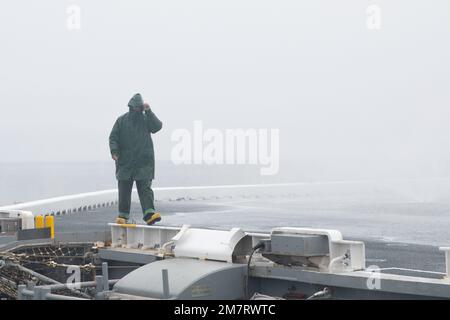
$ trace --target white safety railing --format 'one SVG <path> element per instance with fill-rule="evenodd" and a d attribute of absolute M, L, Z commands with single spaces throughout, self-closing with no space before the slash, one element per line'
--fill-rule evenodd
<path fill-rule="evenodd" d="M 272 229 L 272 234 L 286 234 L 317 235 L 325 236 L 328 238 L 329 248 L 329 259 L 328 264 L 325 269 L 329 272 L 340 272 L 360 270 L 365 269 L 366 260 L 365 253 L 365 247 L 364 242 L 356 241 L 344 240 L 341 233 L 337 230 L 325 229 L 301 228 L 291 227 L 280 227 Z"/>
<path fill-rule="evenodd" d="M 124 248 L 148 250 L 149 249 L 156 249 L 161 248 L 164 244 L 168 242 L 176 235 L 177 235 L 182 228 L 180 227 L 152 226 L 130 224 L 126 225 L 112 223 L 108 223 L 111 228 L 111 247 L 116 248 L 120 247 Z"/>
<path fill-rule="evenodd" d="M 138 249 L 143 251 L 148 250 L 154 250 L 160 253 L 171 252 L 177 257 L 184 257 L 232 262 L 232 256 L 238 243 L 245 237 L 248 237 L 249 250 L 262 239 L 269 239 L 271 234 L 246 232 L 239 228 L 234 228 L 230 230 L 218 230 L 210 229 L 192 228 L 188 225 L 184 225 L 180 227 L 156 226 L 108 223 L 111 228 L 111 248 L 118 248 Z M 172 252 L 171 245 L 175 245 L 175 250 Z"/>
<path fill-rule="evenodd" d="M 95 209 L 101 207 L 111 206 L 117 204 L 118 194 L 117 189 L 106 190 L 58 197 L 35 201 L 21 203 L 0 207 L 0 210 L 27 210 L 32 211 L 35 215 L 40 214 L 53 214 L 57 215 L 74 212 Z M 303 186 L 308 184 L 302 183 L 281 183 L 278 184 L 231 185 L 213 186 L 164 187 L 158 188 L 153 188 L 155 195 L 155 199 L 159 200 L 172 199 L 181 199 L 196 198 L 201 199 L 207 197 L 242 196 L 249 195 L 260 195 L 266 193 L 272 195 L 281 194 L 291 192 L 292 186 Z M 137 192 L 134 188 L 132 196 L 137 197 Z"/>

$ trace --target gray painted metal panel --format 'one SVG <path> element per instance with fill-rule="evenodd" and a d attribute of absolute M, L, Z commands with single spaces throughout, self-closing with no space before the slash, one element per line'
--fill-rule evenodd
<path fill-rule="evenodd" d="M 59 242 L 95 242 L 100 241 L 107 242 L 111 241 L 111 234 L 110 230 L 106 231 L 84 232 L 57 232 L 55 235 L 55 240 Z"/>
<path fill-rule="evenodd" d="M 382 292 L 399 295 L 413 295 L 417 296 L 441 298 L 450 298 L 450 282 L 443 282 L 443 280 L 419 278 L 405 276 L 393 275 L 389 277 L 385 274 L 380 280 L 380 289 L 369 290 L 367 283 L 367 272 L 360 271 L 343 273 L 325 273 L 313 271 L 301 270 L 298 268 L 273 267 L 260 265 L 252 267 L 251 277 L 257 277 L 278 280 L 285 280 L 330 287 L 348 288 L 354 290 L 361 290 L 369 292 L 378 293 Z"/>
<path fill-rule="evenodd" d="M 275 254 L 279 254 L 299 256 L 321 256 L 329 254 L 329 245 L 327 236 L 313 235 L 307 235 L 285 234 L 271 234 L 271 252 Z"/>
<path fill-rule="evenodd" d="M 98 253 L 100 258 L 104 260 L 127 262 L 141 264 L 147 264 L 158 260 L 157 254 L 153 254 L 146 252 L 135 252 L 129 249 L 126 250 L 122 249 L 111 249 L 99 249 Z"/>
<path fill-rule="evenodd" d="M 47 239 L 51 238 L 51 229 L 49 228 L 42 228 L 38 229 L 33 229 L 19 230 L 17 233 L 17 240 L 19 241 L 24 240 L 43 239 Z"/>
<path fill-rule="evenodd" d="M 17 249 L 21 247 L 31 246 L 40 245 L 45 245 L 52 244 L 55 242 L 51 239 L 32 239 L 30 240 L 26 240 L 16 241 L 10 242 L 2 246 L 1 245 L 1 250 L 4 251 L 8 251 Z"/>
<path fill-rule="evenodd" d="M 162 274 L 163 270 L 168 270 L 168 283 L 169 297 L 177 299 L 241 299 L 244 295 L 244 278 L 246 270 L 246 265 L 240 264 L 184 258 L 173 258 L 175 259 L 160 260 L 144 266 L 130 273 L 116 283 L 113 290 L 118 293 L 153 298 L 164 298 L 163 278 Z"/>
<path fill-rule="evenodd" d="M 16 234 L 3 234 L 1 235 L 0 236 L 0 248 L 5 245 L 10 244 L 16 241 L 17 239 L 17 238 Z"/>

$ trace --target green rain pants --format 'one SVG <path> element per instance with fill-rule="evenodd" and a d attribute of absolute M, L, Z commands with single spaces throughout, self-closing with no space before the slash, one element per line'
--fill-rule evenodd
<path fill-rule="evenodd" d="M 142 208 L 143 216 L 144 221 L 146 221 L 152 216 L 155 211 L 154 204 L 154 194 L 152 188 L 151 189 L 152 180 L 136 180 L 136 184 L 140 202 Z M 119 206 L 119 217 L 129 220 L 131 201 L 132 189 L 134 181 L 132 180 L 118 180 Z"/>

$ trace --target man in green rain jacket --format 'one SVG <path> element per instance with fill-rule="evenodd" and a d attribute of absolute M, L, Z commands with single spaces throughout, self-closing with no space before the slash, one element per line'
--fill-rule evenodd
<path fill-rule="evenodd" d="M 119 205 L 119 214 L 115 223 L 125 224 L 129 218 L 130 212 L 132 188 L 135 180 L 143 213 L 143 219 L 149 226 L 161 220 L 160 214 L 155 212 L 154 203 L 154 195 L 151 186 L 154 175 L 155 164 L 153 143 L 151 135 L 162 129 L 162 123 L 151 110 L 149 104 L 144 102 L 139 93 L 134 95 L 128 103 L 129 111 L 117 119 L 109 136 L 109 144 L 112 157 L 116 164 L 116 177 L 118 181 Z"/>

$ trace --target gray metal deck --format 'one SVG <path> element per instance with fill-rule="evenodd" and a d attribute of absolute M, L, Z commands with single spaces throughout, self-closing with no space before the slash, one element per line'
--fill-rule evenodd
<path fill-rule="evenodd" d="M 197 200 L 181 199 L 165 200 L 156 202 L 157 209 L 163 214 L 163 220 L 159 225 L 176 226 L 187 224 L 196 227 L 221 228 L 227 229 L 238 226 L 247 231 L 267 231 L 274 227 L 279 226 L 313 227 L 338 229 L 344 234 L 346 238 L 364 241 L 366 246 L 367 265 L 376 265 L 382 268 L 394 267 L 423 270 L 441 273 L 445 273 L 445 261 L 443 253 L 438 250 L 439 245 L 444 246 L 449 243 L 444 241 L 448 225 L 443 224 L 441 229 L 429 229 L 423 226 L 417 229 L 422 231 L 417 233 L 416 243 L 407 242 L 409 238 L 413 238 L 415 234 L 407 234 L 407 238 L 401 235 L 415 225 L 414 219 L 406 225 L 396 224 L 395 217 L 387 219 L 385 214 L 379 215 L 376 220 L 375 215 L 362 210 L 360 215 L 353 214 L 350 222 L 349 213 L 340 215 L 342 212 L 358 210 L 362 208 L 353 204 L 340 204 L 337 210 L 331 210 L 332 203 L 307 203 L 293 199 L 265 199 L 257 198 L 249 199 L 229 198 Z M 84 212 L 78 212 L 56 217 L 56 227 L 59 232 L 79 232 L 88 233 L 108 231 L 107 222 L 112 222 L 116 215 L 115 207 L 107 207 Z M 137 223 L 141 223 L 141 211 L 138 203 L 133 203 L 131 217 Z M 401 208 L 407 205 L 391 204 L 386 206 L 386 211 L 392 211 L 396 208 Z M 368 227 L 361 223 L 367 224 L 368 215 L 373 224 L 365 233 L 360 229 Z M 406 274 L 406 271 L 394 269 L 385 272 L 393 273 Z M 426 273 L 430 277 L 440 277 L 440 274 Z M 418 215 L 415 208 L 411 214 Z M 405 212 L 402 220 L 408 218 Z M 389 238 L 397 239 L 389 242 Z M 398 232 L 392 227 L 397 226 Z"/>

